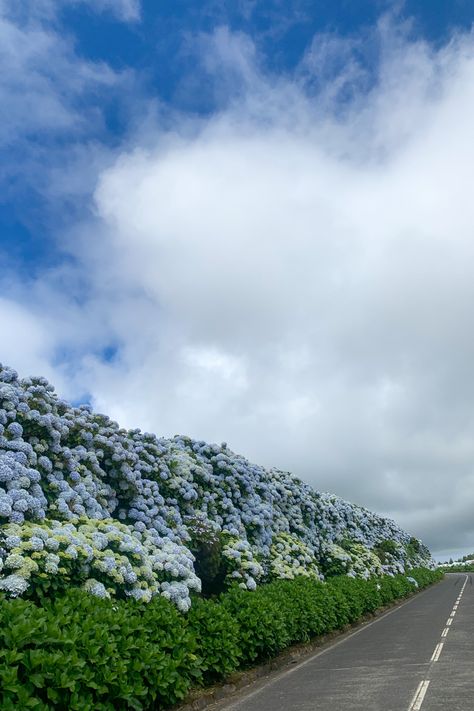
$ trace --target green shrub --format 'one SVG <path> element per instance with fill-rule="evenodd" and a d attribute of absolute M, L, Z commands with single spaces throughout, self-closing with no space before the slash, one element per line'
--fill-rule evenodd
<path fill-rule="evenodd" d="M 342 610 L 339 612 L 340 618 L 340 623 L 344 620 L 343 624 L 354 621 L 363 615 L 365 611 L 360 593 L 361 583 L 364 585 L 365 581 L 345 576 L 332 578 L 327 582 L 330 589 L 338 593 L 337 598 L 339 607 L 341 607 L 341 600 L 345 603 Z"/>
<path fill-rule="evenodd" d="M 220 597 L 220 602 L 233 616 L 238 623 L 239 631 L 239 643 L 242 655 L 242 663 L 248 664 L 275 656 L 290 643 L 290 635 L 288 631 L 284 610 L 282 603 L 266 592 L 269 586 L 262 586 L 254 592 L 249 592 L 236 586 Z"/>
<path fill-rule="evenodd" d="M 81 710 L 86 709 L 145 709 L 155 702 L 161 707 L 169 706 L 185 696 L 192 682 L 200 676 L 194 652 L 195 641 L 183 618 L 173 605 L 159 596 L 147 605 L 129 601 L 98 600 L 78 590 L 72 590 L 41 608 L 25 600 L 4 601 L 0 602 L 0 697 L 2 710 L 24 708 Z"/>
<path fill-rule="evenodd" d="M 408 571 L 408 575 L 414 578 L 418 583 L 420 588 L 426 587 L 426 586 L 439 581 L 444 577 L 444 572 L 438 569 L 434 570 L 430 570 L 426 568 L 415 568 Z"/>
<path fill-rule="evenodd" d="M 320 582 L 301 577 L 292 580 L 278 580 L 261 588 L 268 603 L 277 608 L 283 617 L 289 644 L 306 641 L 319 634 L 323 634 L 337 625 L 335 606 L 326 586 Z"/>
<path fill-rule="evenodd" d="M 242 654 L 239 642 L 239 626 L 237 621 L 225 606 L 212 600 L 203 600 L 196 597 L 193 602 L 190 610 L 187 614 L 187 625 L 192 630 L 196 641 L 196 653 L 198 657 L 198 663 L 203 674 L 203 681 L 209 683 L 228 675 L 238 668 Z"/>
<path fill-rule="evenodd" d="M 165 598 L 158 596 L 147 604 L 129 600 L 98 599 L 74 588 L 52 600 L 44 600 L 42 606 L 25 599 L 0 600 L 0 707 L 2 711 L 58 709 L 65 711 L 132 709 L 164 709 L 182 700 L 192 686 L 215 681 L 242 667 L 273 657 L 290 644 L 303 642 L 351 623 L 388 602 L 408 596 L 416 587 L 405 575 L 379 577 L 367 580 L 343 576 L 324 583 L 306 577 L 277 581 L 261 586 L 254 592 L 235 587 L 213 600 L 196 598 L 190 611 L 184 616 Z M 409 574 L 421 588 L 442 578 L 441 570 L 413 569 Z"/>

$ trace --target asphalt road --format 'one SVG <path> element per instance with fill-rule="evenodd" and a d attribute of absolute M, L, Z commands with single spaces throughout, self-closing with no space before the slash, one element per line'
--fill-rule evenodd
<path fill-rule="evenodd" d="M 258 681 L 241 692 L 238 696 L 211 706 L 216 711 L 387 711 L 474 711 L 474 575 L 450 574 L 441 582 L 305 660 L 289 669 Z"/>

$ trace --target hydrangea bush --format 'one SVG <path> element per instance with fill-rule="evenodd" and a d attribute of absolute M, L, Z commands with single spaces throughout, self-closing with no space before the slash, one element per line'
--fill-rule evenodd
<path fill-rule="evenodd" d="M 314 577 L 333 574 L 337 569 L 351 576 L 367 577 L 382 572 L 395 574 L 411 567 L 432 565 L 428 549 L 389 520 L 331 495 L 319 493 L 289 473 L 257 466 L 230 451 L 225 443 L 218 445 L 183 437 L 166 439 L 138 430 L 124 430 L 106 416 L 95 413 L 89 406 L 74 407 L 57 397 L 52 386 L 42 377 L 20 379 L 14 370 L 0 365 L 0 589 L 11 597 L 28 594 L 47 580 L 85 588 L 97 596 L 131 596 L 147 600 L 158 593 L 172 600 L 184 611 L 190 604 L 190 591 L 199 589 L 192 551 L 200 528 L 222 537 L 222 555 L 228 579 L 252 591 L 260 581 L 304 575 Z"/>
<path fill-rule="evenodd" d="M 2 527 L 0 542 L 6 554 L 2 562 L 4 575 L 0 579 L 0 589 L 13 596 L 23 593 L 31 586 L 49 588 L 54 578 L 56 589 L 69 585 L 81 586 L 99 597 L 126 596 L 141 600 L 149 601 L 153 595 L 160 593 L 177 604 L 178 608 L 187 610 L 188 589 L 200 590 L 200 581 L 193 571 L 193 558 L 184 546 L 165 540 L 158 548 L 157 541 L 146 531 L 132 534 L 129 527 L 112 519 L 98 520 L 84 518 L 68 521 L 46 520 L 41 523 L 8 524 Z"/>
<path fill-rule="evenodd" d="M 385 571 L 379 558 L 374 551 L 359 542 L 344 540 L 338 545 L 335 543 L 330 543 L 326 545 L 324 557 L 324 571 L 327 576 L 340 575 L 347 575 L 353 577 L 361 577 L 367 579 L 370 577 L 381 575 L 385 572 L 392 575 L 395 574 L 387 565 Z"/>
<path fill-rule="evenodd" d="M 293 579 L 300 576 L 318 579 L 324 577 L 320 574 L 314 552 L 311 548 L 296 536 L 288 533 L 281 533 L 273 537 L 272 545 L 270 550 L 269 573 L 272 578 Z"/>

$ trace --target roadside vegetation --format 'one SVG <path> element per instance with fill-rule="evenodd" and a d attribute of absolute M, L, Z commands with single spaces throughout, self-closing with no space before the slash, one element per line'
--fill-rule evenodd
<path fill-rule="evenodd" d="M 216 598 L 206 599 L 196 596 L 189 611 L 184 614 L 162 596 L 156 596 L 148 604 L 142 601 L 98 599 L 79 589 L 70 589 L 55 597 L 43 599 L 41 603 L 22 599 L 0 601 L 0 708 L 4 711 L 23 709 L 61 709 L 65 711 L 132 709 L 165 709 L 184 699 L 192 688 L 215 683 L 236 671 L 274 657 L 290 645 L 307 641 L 343 627 L 389 603 L 407 596 L 442 577 L 441 571 L 417 569 L 406 575 L 384 576 L 367 580 L 340 575 L 324 583 L 307 577 L 275 581 L 250 592 L 236 586 Z"/>
<path fill-rule="evenodd" d="M 464 573 L 470 573 L 474 572 L 474 562 L 467 563 L 458 562 L 446 565 L 440 565 L 439 568 L 443 573 L 457 572 Z"/>
<path fill-rule="evenodd" d="M 452 557 L 448 562 L 440 563 L 438 567 L 444 572 L 464 572 L 468 573 L 470 572 L 474 572 L 474 553 L 471 553 L 464 556 L 457 560 L 453 561 Z"/>
<path fill-rule="evenodd" d="M 44 377 L 20 379 L 13 369 L 0 365 L 0 709 L 164 709 L 184 698 L 190 688 L 217 681 L 236 671 L 274 656 L 287 647 L 343 627 L 370 612 L 440 578 L 427 547 L 392 521 L 330 494 L 320 493 L 288 472 L 261 467 L 232 452 L 225 443 L 215 445 L 181 436 L 167 439 L 137 430 L 126 430 L 85 404 L 75 408 L 59 398 Z"/>

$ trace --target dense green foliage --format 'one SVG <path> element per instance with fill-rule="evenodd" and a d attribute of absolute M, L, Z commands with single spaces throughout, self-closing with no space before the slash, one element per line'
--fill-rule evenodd
<path fill-rule="evenodd" d="M 441 565 L 439 569 L 446 573 L 474 573 L 474 563 L 465 563 L 459 562 L 459 563 L 442 566 Z"/>
<path fill-rule="evenodd" d="M 127 601 L 112 603 L 106 600 L 98 600 L 81 591 L 70 589 L 62 596 L 40 607 L 27 600 L 2 601 L 0 609 L 0 708 L 4 711 L 12 709 L 86 709 L 149 708 L 157 697 L 163 705 L 169 705 L 184 696 L 192 680 L 200 677 L 200 669 L 194 652 L 196 644 L 193 633 L 174 606 L 163 598 L 157 597 L 148 605 Z"/>
<path fill-rule="evenodd" d="M 4 711 L 23 709 L 101 710 L 166 708 L 185 697 L 190 688 L 218 680 L 238 669 L 272 657 L 288 646 L 342 627 L 392 600 L 405 597 L 413 591 L 442 578 L 442 572 L 416 568 L 409 575 L 385 576 L 368 580 L 346 577 L 333 578 L 326 583 L 303 577 L 292 580 L 277 580 L 252 592 L 235 587 L 215 600 L 196 599 L 187 615 L 180 614 L 172 603 L 158 595 L 148 604 L 131 600 L 100 600 L 72 588 L 53 600 L 44 599 L 41 605 L 22 599 L 0 601 L 0 708 Z"/>

